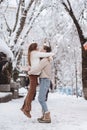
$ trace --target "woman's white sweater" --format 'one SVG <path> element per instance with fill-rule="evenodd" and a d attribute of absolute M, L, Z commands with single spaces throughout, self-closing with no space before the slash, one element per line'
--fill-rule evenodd
<path fill-rule="evenodd" d="M 30 57 L 31 65 L 31 70 L 34 68 L 38 67 L 40 62 L 40 58 L 48 57 L 53 56 L 54 56 L 54 53 L 49 52 L 51 53 L 47 52 L 49 53 L 45 52 L 33 51 L 32 51 L 30 56 L 31 58 Z M 38 74 L 39 74 L 39 73 L 38 72 Z"/>

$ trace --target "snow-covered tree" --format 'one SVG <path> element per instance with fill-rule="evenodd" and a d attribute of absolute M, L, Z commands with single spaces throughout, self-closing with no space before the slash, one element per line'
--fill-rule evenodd
<path fill-rule="evenodd" d="M 79 22 L 79 20 L 77 16 L 76 17 L 75 12 L 71 5 L 70 1 L 68 0 L 66 2 L 62 1 L 62 3 L 66 10 L 69 14 L 72 19 L 75 26 L 77 30 L 79 39 L 81 44 L 82 54 L 82 78 L 83 86 L 84 96 L 86 100 L 87 98 L 87 68 L 86 70 L 87 66 L 87 61 L 86 63 L 87 59 L 87 50 L 86 52 L 83 46 L 84 43 L 87 42 L 87 38 L 84 33 L 84 31 Z M 81 13 L 80 11 L 80 21 L 85 21 L 87 24 L 87 18 L 84 16 L 87 15 L 86 11 L 87 9 L 86 10 L 87 2 L 87 1 L 84 1 L 84 9 L 83 9 Z"/>
<path fill-rule="evenodd" d="M 8 1 L 4 0 L 4 2 L 3 0 L 0 6 L 1 6 L 1 9 L 4 5 L 6 9 L 2 10 L 2 14 L 6 25 L 5 33 L 4 37 L 6 41 L 6 42 L 10 47 L 11 48 L 15 58 L 15 66 L 17 65 L 19 61 L 19 57 L 21 57 L 22 49 L 22 47 L 26 40 L 26 36 L 27 37 L 29 33 L 32 28 L 35 21 L 43 10 L 48 7 L 46 6 L 48 5 L 44 4 L 44 1 L 42 0 L 17 0 L 17 1 L 15 0 L 16 3 L 15 12 L 16 10 L 15 14 L 15 18 L 12 24 L 10 22 L 9 24 L 8 17 L 8 12 L 10 4 L 11 1 L 9 0 Z"/>
<path fill-rule="evenodd" d="M 59 56 L 56 56 L 56 59 L 54 62 L 54 65 L 56 60 L 56 66 L 54 67 L 57 68 L 55 72 L 55 77 L 57 77 L 58 82 L 61 81 L 63 81 L 61 82 L 60 82 L 62 86 L 68 84 L 69 84 L 69 79 L 66 79 L 67 77 L 73 79 L 72 77 L 75 77 L 75 80 L 72 80 L 72 85 L 73 87 L 75 82 L 76 86 L 76 92 L 78 96 L 77 87 L 79 86 L 77 83 L 78 81 L 81 85 L 81 81 L 79 82 L 79 79 L 81 79 L 81 74 L 83 74 L 82 75 L 83 88 L 85 100 L 86 98 L 87 92 L 86 90 L 87 86 L 86 77 L 87 79 L 87 74 L 86 70 L 87 66 L 86 62 L 87 58 L 87 51 L 84 50 L 83 45 L 87 40 L 86 34 L 87 35 L 86 31 L 87 27 L 87 10 L 86 5 L 87 7 L 87 1 L 83 0 L 82 2 L 81 0 L 77 1 L 71 0 L 73 1 L 67 0 L 52 0 L 51 7 L 51 20 L 47 22 L 49 23 L 47 27 L 46 24 L 41 25 L 43 31 L 46 36 L 46 42 L 52 46 L 53 49 L 57 44 L 58 46 L 58 52 Z M 61 68 L 64 64 L 64 67 L 67 61 L 67 67 L 70 68 L 69 71 L 65 71 L 68 70 L 66 67 Z M 74 64 L 74 68 L 75 72 L 73 76 L 73 74 L 71 71 L 73 70 L 73 66 L 71 68 L 70 64 L 72 65 Z M 63 83 L 65 78 L 67 82 Z M 81 68 L 81 59 L 82 61 L 82 69 Z M 64 9 L 66 9 L 67 12 L 66 13 Z M 64 73 L 61 73 L 62 71 L 62 69 Z M 69 75 L 70 73 L 70 76 L 67 76 L 67 74 Z M 59 78 L 61 75 L 61 80 Z M 81 55 L 81 51 L 82 49 L 82 53 Z M 82 73 L 81 73 L 81 69 L 82 71 Z M 60 55 L 59 53 L 60 51 Z M 79 54 L 79 58 L 78 56 Z M 70 58 L 70 62 L 69 60 Z M 74 63 L 72 62 L 74 61 Z M 70 56 L 72 57 L 69 57 Z M 81 58 L 82 56 L 82 59 Z M 60 76 L 59 74 L 60 73 Z M 70 84 L 71 86 L 71 83 Z"/>

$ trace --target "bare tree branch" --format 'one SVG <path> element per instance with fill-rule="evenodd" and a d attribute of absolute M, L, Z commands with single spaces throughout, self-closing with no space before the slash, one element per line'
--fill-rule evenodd
<path fill-rule="evenodd" d="M 69 12 L 70 10 L 64 1 L 62 1 L 62 5 L 64 6 L 66 11 Z"/>
<path fill-rule="evenodd" d="M 12 31 L 9 26 L 7 22 L 5 15 L 4 17 L 7 28 L 7 30 L 11 35 L 11 31 Z"/>
<path fill-rule="evenodd" d="M 28 23 L 29 25 L 30 21 L 32 21 L 35 11 L 37 4 L 37 0 L 36 0 L 34 4 L 33 10 L 30 17 L 28 21 L 29 21 Z M 39 2 L 39 4 L 40 4 L 40 3 Z M 38 4 L 38 6 L 39 6 L 39 5 Z"/>
<path fill-rule="evenodd" d="M 47 8 L 42 6 L 36 16 L 36 18 L 35 16 L 31 22 L 31 25 L 25 34 L 24 38 L 23 36 L 23 42 L 22 40 L 21 45 L 23 45 L 25 40 L 29 33 L 32 28 L 35 21 L 39 16 L 44 9 L 45 9 Z M 19 52 L 19 51 L 14 55 L 17 56 Z"/>
<path fill-rule="evenodd" d="M 7 3 L 3 13 L 2 14 L 5 21 L 6 27 L 7 25 L 7 30 L 9 33 L 10 36 L 12 30 L 11 29 L 9 25 L 5 16 L 5 14 L 8 8 L 8 0 Z M 1 2 L 5 2 L 3 1 L 5 0 L 1 1 Z"/>
<path fill-rule="evenodd" d="M 79 37 L 82 47 L 83 45 L 87 40 L 84 36 L 81 28 L 78 22 L 78 21 L 75 16 L 70 3 L 69 0 L 67 0 L 68 4 L 69 4 L 70 10 L 68 8 L 67 4 L 64 2 L 62 2 L 62 3 L 66 10 L 68 12 L 72 19 L 76 27 Z"/>
<path fill-rule="evenodd" d="M 0 0 L 0 5 L 3 1 L 4 3 L 4 0 Z"/>
<path fill-rule="evenodd" d="M 84 13 L 87 8 L 87 1 L 85 1 L 83 10 L 81 12 L 79 20 L 80 21 L 84 20 L 87 21 L 87 19 L 84 15 Z"/>
<path fill-rule="evenodd" d="M 23 39 L 24 40 L 27 36 L 32 28 L 35 21 L 39 16 L 44 9 L 45 9 L 47 8 L 42 6 L 40 9 L 40 10 L 36 16 L 36 18 L 35 16 L 33 20 L 32 20 L 30 28 L 27 30 L 26 34 Z M 22 42 L 22 46 L 23 44 L 25 42 Z"/>
<path fill-rule="evenodd" d="M 34 1 L 35 0 L 31 0 L 28 6 L 27 10 L 24 10 L 20 21 L 20 27 L 19 27 L 17 32 L 16 35 L 14 42 L 16 45 L 17 40 L 19 37 L 22 31 L 25 24 L 27 14 Z"/>
<path fill-rule="evenodd" d="M 35 16 L 34 12 L 35 13 L 36 6 L 37 8 L 38 0 L 36 0 L 34 3 L 33 10 L 30 17 L 28 25 L 29 24 L 30 25 L 29 28 L 25 34 L 26 35 L 22 38 L 23 40 L 21 43 L 21 47 L 24 43 L 25 39 L 27 36 L 29 32 L 32 28 L 35 21 L 40 14 L 44 9 L 42 6 L 35 17 L 34 14 Z M 20 51 L 19 53 L 19 49 L 18 52 L 15 53 L 15 57 L 20 53 L 22 52 Z M 40 1 L 38 6 L 42 3 Z M 21 57 L 20 54 L 19 56 Z M 20 39 L 20 38 L 19 37 L 19 39 Z M 19 57 L 18 56 L 18 58 L 19 58 Z"/>
<path fill-rule="evenodd" d="M 15 31 L 18 21 L 19 14 L 20 10 L 21 0 L 19 2 L 17 11 L 16 16 L 16 20 L 14 25 L 13 32 Z"/>

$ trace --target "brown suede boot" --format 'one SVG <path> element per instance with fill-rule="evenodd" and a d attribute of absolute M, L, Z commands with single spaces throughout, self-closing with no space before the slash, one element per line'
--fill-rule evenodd
<path fill-rule="evenodd" d="M 42 116 L 36 119 L 38 120 L 38 121 L 42 119 L 44 116 L 44 111 L 42 109 Z"/>
<path fill-rule="evenodd" d="M 28 118 L 31 118 L 31 114 L 27 111 L 25 111 L 22 107 L 21 110 Z"/>
<path fill-rule="evenodd" d="M 38 121 L 41 123 L 51 123 L 51 121 L 50 112 L 46 112 L 43 117 L 44 118 L 39 119 Z"/>

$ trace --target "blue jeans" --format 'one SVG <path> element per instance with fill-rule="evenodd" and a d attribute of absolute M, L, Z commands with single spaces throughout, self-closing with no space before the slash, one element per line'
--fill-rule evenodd
<path fill-rule="evenodd" d="M 40 87 L 38 99 L 40 104 L 41 104 L 42 110 L 43 112 L 47 112 L 48 110 L 48 109 L 45 99 L 46 101 L 46 94 L 48 90 L 50 87 L 50 79 L 46 78 L 40 78 Z"/>

